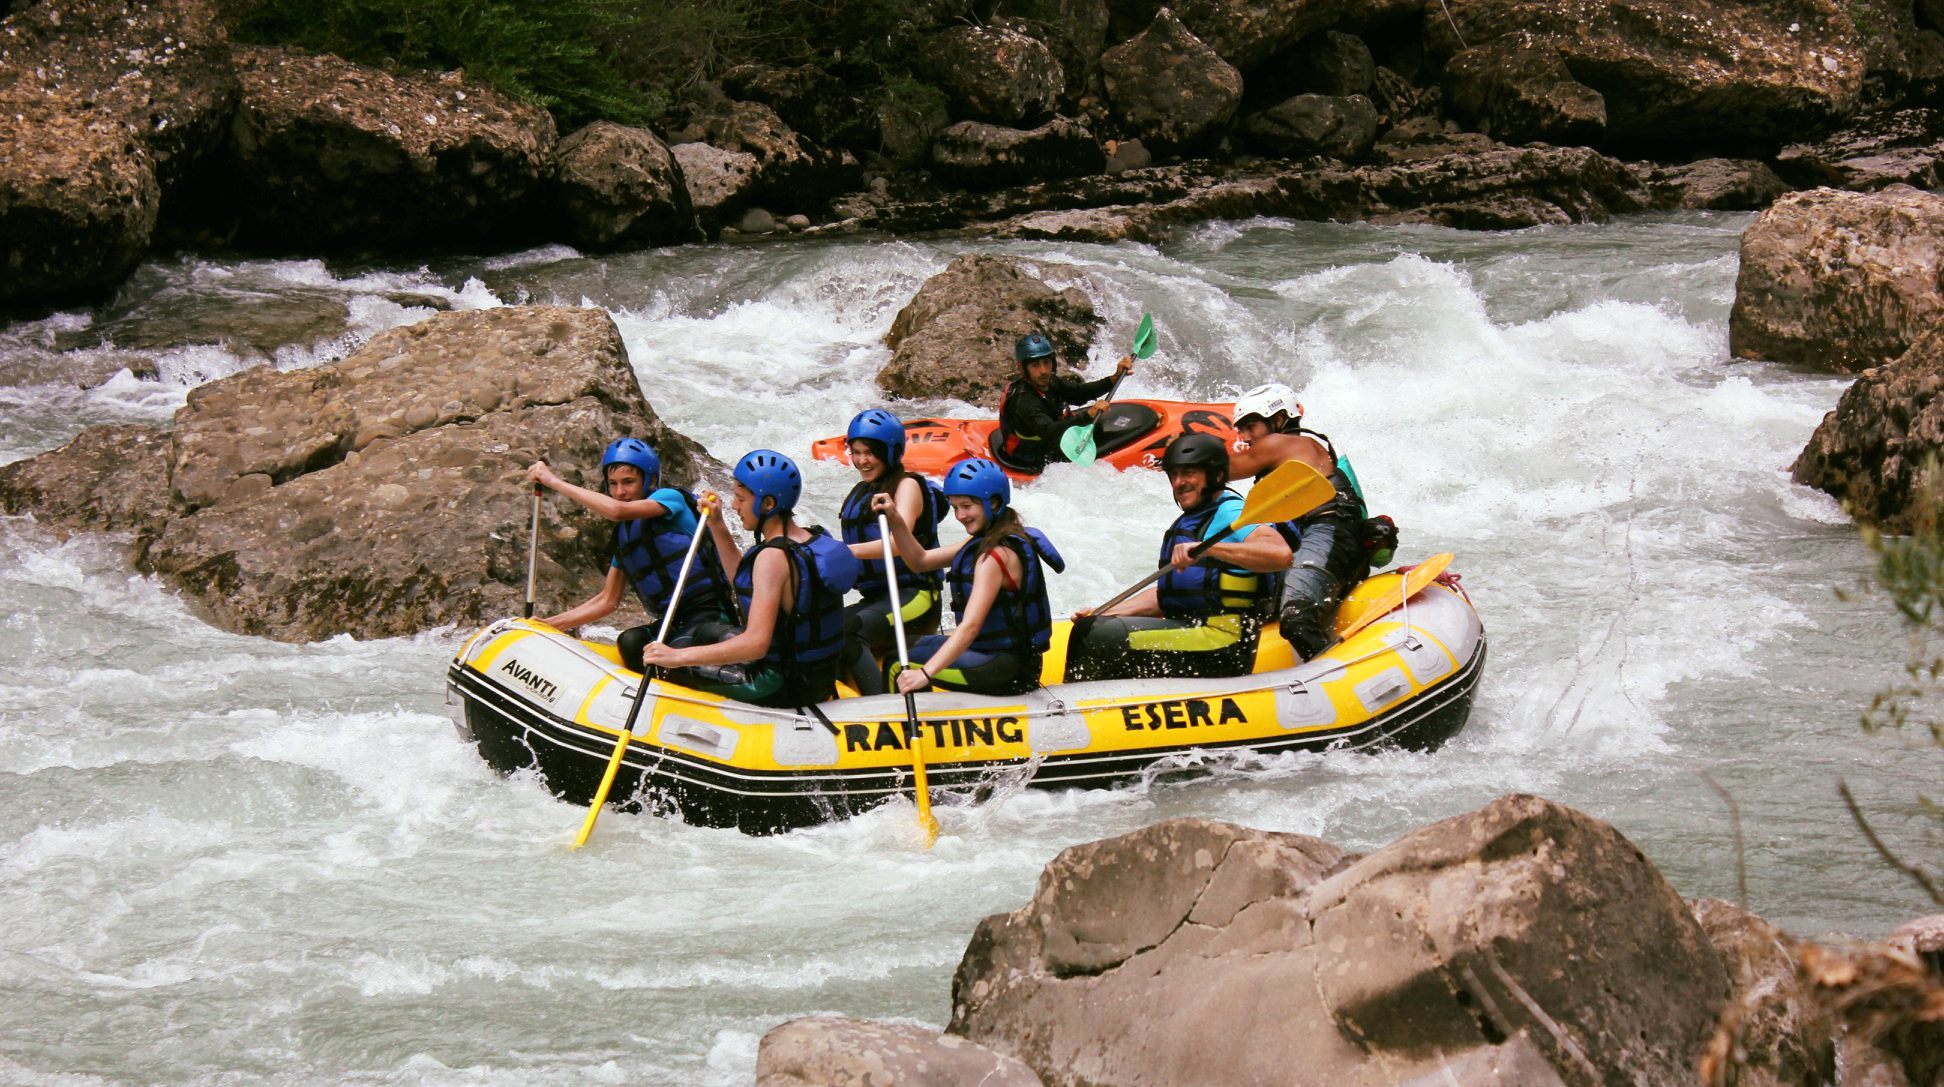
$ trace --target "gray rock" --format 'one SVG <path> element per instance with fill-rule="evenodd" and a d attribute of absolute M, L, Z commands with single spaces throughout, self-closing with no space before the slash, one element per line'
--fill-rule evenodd
<path fill-rule="evenodd" d="M 230 136 L 232 206 L 249 241 L 313 249 L 372 247 L 391 250 L 419 244 L 484 243 L 521 235 L 527 218 L 516 212 L 551 171 L 557 137 L 549 112 L 450 76 L 389 73 L 336 59 L 264 47 L 239 47 L 236 52 L 243 91 Z"/>
<path fill-rule="evenodd" d="M 946 89 L 965 118 L 1009 126 L 1046 118 L 1054 111 L 1066 87 L 1063 69 L 1045 44 L 1022 33 L 992 26 L 960 26 L 942 32 L 928 51 L 929 73 Z"/>
<path fill-rule="evenodd" d="M 1765 208 L 1791 188 L 1764 161 L 1745 159 L 1711 158 L 1678 165 L 1640 164 L 1637 171 L 1652 194 L 1653 206 L 1659 208 L 1730 210 L 1757 210 Z"/>
<path fill-rule="evenodd" d="M 32 513 L 37 521 L 64 531 L 132 531 L 140 541 L 154 538 L 166 523 L 169 504 L 168 469 L 171 439 L 166 432 L 138 424 L 116 424 L 88 428 L 61 448 L 0 467 L 0 509 L 10 514 Z"/>
<path fill-rule="evenodd" d="M 855 161 L 819 146 L 796 133 L 769 107 L 758 103 L 723 101 L 698 112 L 693 121 L 703 135 L 703 143 L 676 146 L 673 150 L 687 180 L 692 204 L 705 230 L 712 232 L 731 223 L 743 212 L 758 203 L 795 209 L 814 206 L 860 181 Z"/>
<path fill-rule="evenodd" d="M 761 208 L 752 208 L 745 212 L 737 224 L 738 232 L 745 234 L 767 234 L 777 231 L 777 222 L 770 212 Z"/>
<path fill-rule="evenodd" d="M 1944 384 L 1944 328 L 1934 325 L 1903 356 L 1890 363 L 1864 370 L 1822 421 L 1791 468 L 1793 480 L 1834 495 L 1856 521 L 1895 535 L 1934 528 L 1938 515 L 1935 496 L 1944 485 L 1934 463 L 1944 450 L 1944 401 L 1936 393 Z"/>
<path fill-rule="evenodd" d="M 1055 291 L 1042 280 L 1040 266 L 1016 258 L 965 254 L 954 259 L 944 271 L 927 280 L 912 301 L 896 315 L 885 341 L 894 354 L 876 380 L 888 395 L 912 399 L 950 397 L 993 407 L 1005 385 L 1018 374 L 1012 353 L 1017 338 L 1032 332 L 1045 333 L 1055 344 L 1059 358 L 1069 365 L 1084 359 L 1099 320 L 1085 294 L 1076 288 Z"/>
<path fill-rule="evenodd" d="M 1151 149 L 1168 154 L 1190 149 L 1215 137 L 1234 115 L 1242 96 L 1242 77 L 1238 70 L 1196 37 L 1164 6 L 1149 27 L 1132 39 L 1108 50 L 1100 59 L 1105 85 L 1116 115 Z"/>
<path fill-rule="evenodd" d="M 1608 122 L 1603 94 L 1574 79 L 1553 42 L 1522 32 L 1458 54 L 1446 66 L 1443 82 L 1445 106 L 1453 117 L 1505 143 L 1545 142 L 1581 145 L 1596 140 Z"/>
<path fill-rule="evenodd" d="M 1303 92 L 1336 97 L 1370 94 L 1375 77 L 1376 66 L 1369 48 L 1360 37 L 1332 30 L 1309 37 L 1297 48 L 1295 60 L 1300 72 L 1298 78 Z"/>
<path fill-rule="evenodd" d="M 672 146 L 671 152 L 681 170 L 691 207 L 705 232 L 720 228 L 725 218 L 732 217 L 753 198 L 752 191 L 757 189 L 761 164 L 754 154 L 725 150 L 704 142 L 689 142 Z"/>
<path fill-rule="evenodd" d="M 1247 119 L 1242 128 L 1250 144 L 1267 154 L 1289 157 L 1320 155 L 1343 160 L 1359 160 L 1369 152 L 1377 137 L 1378 113 L 1370 101 L 1360 93 L 1343 98 L 1306 94 L 1298 95 Z"/>
<path fill-rule="evenodd" d="M 1905 923 L 1892 932 L 1885 942 L 1890 946 L 1904 950 L 1927 961 L 1934 972 L 1944 979 L 1944 914 L 1934 914 Z"/>
<path fill-rule="evenodd" d="M 568 240 L 577 247 L 596 251 L 632 245 L 680 244 L 700 237 L 684 174 L 673 153 L 650 130 L 598 120 L 567 136 L 559 145 L 554 182 L 555 200 L 565 223 Z"/>
<path fill-rule="evenodd" d="M 1152 156 L 1138 138 L 1116 142 L 1104 166 L 1104 173 L 1117 174 L 1132 170 L 1144 169 L 1152 164 Z"/>
<path fill-rule="evenodd" d="M 954 978 L 951 1031 L 1018 1057 L 1050 1085 L 1266 1083 L 1355 1087 L 1399 1084 L 1688 1084 L 1729 988 L 1720 958 L 1680 899 L 1631 843 L 1605 824 L 1538 798 L 1512 795 L 1471 814 L 1424 827 L 1367 857 L 1355 858 L 1317 839 L 1179 819 L 1062 853 L 1044 872 L 1030 904 L 981 922 Z"/>
<path fill-rule="evenodd" d="M 823 146 L 848 146 L 868 141 L 873 134 L 866 107 L 841 80 L 813 64 L 785 67 L 756 63 L 743 63 L 722 72 L 721 87 L 730 98 L 760 103 L 773 109 L 786 125 Z"/>
<path fill-rule="evenodd" d="M 809 228 L 811 224 L 810 218 L 799 213 L 785 217 L 784 226 L 792 232 L 800 232 Z"/>
<path fill-rule="evenodd" d="M 790 1019 L 767 1033 L 762 1040 L 757 1059 L 756 1087 L 858 1087 L 869 1084 L 903 1087 L 1041 1087 L 1041 1080 L 1020 1061 L 970 1041 L 920 1026 L 822 1017 Z"/>
<path fill-rule="evenodd" d="M 1060 116 L 1033 130 L 1022 130 L 970 121 L 959 122 L 937 133 L 930 148 L 933 167 L 942 178 L 969 188 L 984 189 L 1099 172 L 1106 158 L 1090 132 L 1076 122 Z"/>
<path fill-rule="evenodd" d="M 1764 359 L 1849 373 L 1894 360 L 1944 315 L 1944 197 L 1903 186 L 1893 186 L 1877 193 L 1861 194 L 1822 189 L 1785 195 L 1743 232 L 1735 301 L 1730 317 L 1730 350 L 1733 357 Z"/>

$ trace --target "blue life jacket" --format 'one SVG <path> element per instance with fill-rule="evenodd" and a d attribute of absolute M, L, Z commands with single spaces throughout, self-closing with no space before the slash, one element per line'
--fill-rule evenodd
<path fill-rule="evenodd" d="M 747 620 L 753 596 L 753 578 L 757 557 L 767 548 L 781 549 L 789 563 L 795 593 L 790 611 L 779 611 L 769 649 L 762 660 L 780 667 L 788 675 L 802 667 L 834 658 L 842 648 L 844 629 L 843 597 L 855 584 L 861 565 L 846 546 L 819 527 L 810 529 L 812 539 L 802 544 L 781 535 L 761 542 L 743 553 L 733 584 Z"/>
<path fill-rule="evenodd" d="M 664 615 L 693 536 L 673 509 L 659 517 L 618 522 L 614 531 L 613 565 L 621 569 L 651 616 Z M 694 607 L 708 606 L 728 613 L 728 583 L 715 550 L 705 542 L 698 549 L 682 594 L 690 606 L 681 610 L 692 616 Z M 662 488 L 655 495 L 678 495 L 686 506 L 694 531 L 704 531 L 696 498 L 689 491 Z"/>
<path fill-rule="evenodd" d="M 1159 605 L 1165 618 L 1198 618 L 1221 614 L 1261 614 L 1274 603 L 1272 577 L 1232 566 L 1219 566 L 1203 561 L 1178 571 L 1169 567 L 1174 548 L 1180 543 L 1198 544 L 1207 538 L 1217 514 L 1232 507 L 1239 508 L 1244 499 L 1233 491 L 1226 491 L 1217 499 L 1180 515 L 1167 531 L 1161 544 L 1159 566 L 1169 569 L 1158 582 Z M 1246 537 L 1252 527 L 1239 529 L 1239 535 L 1224 537 L 1231 540 Z"/>
<path fill-rule="evenodd" d="M 1022 578 L 1016 589 L 1002 583 L 988 615 L 970 648 L 986 652 L 1042 653 L 1050 646 L 1052 618 L 1043 564 L 1057 572 L 1064 571 L 1064 560 L 1044 534 L 1036 528 L 1026 528 L 1026 539 L 1007 534 L 998 545 L 1012 548 L 1021 558 Z M 955 622 L 962 621 L 966 606 L 971 597 L 978 554 L 977 542 L 969 541 L 956 553 L 948 574 Z"/>
<path fill-rule="evenodd" d="M 866 543 L 880 538 L 877 516 L 871 509 L 871 499 L 878 491 L 873 483 L 860 481 L 845 499 L 840 515 L 842 537 L 846 544 Z M 922 509 L 911 531 L 920 545 L 929 550 L 938 546 L 937 527 L 950 507 L 941 487 L 925 477 L 911 474 L 921 485 Z M 942 577 L 936 572 L 914 573 L 896 555 L 892 548 L 901 600 L 908 600 L 917 591 L 938 592 Z M 863 563 L 855 587 L 866 600 L 888 597 L 889 592 L 882 559 Z"/>

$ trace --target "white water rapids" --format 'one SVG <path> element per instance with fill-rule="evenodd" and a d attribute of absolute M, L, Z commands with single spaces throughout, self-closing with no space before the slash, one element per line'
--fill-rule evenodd
<path fill-rule="evenodd" d="M 1927 905 L 1874 855 L 1840 808 L 1835 782 L 1847 778 L 1890 842 L 1923 852 L 1915 794 L 1935 788 L 1936 754 L 1857 727 L 1871 693 L 1897 677 L 1905 643 L 1886 603 L 1837 597 L 1866 571 L 1870 557 L 1832 500 L 1789 482 L 1787 467 L 1844 388 L 1840 379 L 1726 357 L 1741 215 L 1699 214 L 1500 234 L 1257 221 L 1205 226 L 1166 246 L 862 240 L 702 246 L 592 259 L 562 249 L 412 268 L 184 258 L 146 266 L 111 307 L 0 327 L 0 462 L 36 454 L 97 421 L 166 422 L 193 385 L 262 360 L 228 347 L 81 347 L 104 325 L 118 344 L 211 310 L 266 321 L 298 304 L 345 312 L 273 361 L 307 366 L 432 309 L 534 301 L 606 307 L 617 319 L 646 392 L 662 416 L 725 461 L 764 444 L 798 455 L 810 478 L 806 506 L 832 525 L 849 470 L 808 461 L 807 446 L 871 403 L 889 321 L 926 277 L 968 248 L 1060 261 L 1054 280 L 1085 289 L 1109 323 L 1087 373 L 1105 372 L 1146 308 L 1156 315 L 1161 350 L 1127 382 L 1127 394 L 1217 401 L 1267 379 L 1296 385 L 1314 424 L 1351 456 L 1373 505 L 1403 526 L 1402 562 L 1450 549 L 1489 631 L 1490 659 L 1470 727 L 1437 754 L 1328 755 L 1223 763 L 1212 776 L 1111 791 L 1016 794 L 940 812 L 945 836 L 919 850 L 908 803 L 824 828 L 764 840 L 610 812 L 585 851 L 566 851 L 581 814 L 527 779 L 499 780 L 457 736 L 443 708 L 443 668 L 465 631 L 295 647 L 211 629 L 162 583 L 129 572 L 119 538 L 62 538 L 24 516 L 0 524 L 0 1083 L 91 1087 L 101 1084 L 746 1084 L 764 1030 L 815 1011 L 944 1023 L 952 971 L 978 917 L 1023 904 L 1042 865 L 1063 847 L 1184 814 L 1306 833 L 1362 850 L 1510 791 L 1540 792 L 1616 824 L 1689 896 L 1737 896 L 1733 825 L 1703 771 L 1739 801 L 1750 907 L 1793 932 L 1880 934 Z M 1060 610 L 1099 601 L 1146 570 L 1172 509 L 1160 475 L 1058 467 L 1017 501 L 1073 563 L 1053 587 Z M 116 371 L 152 363 L 159 381 Z"/>

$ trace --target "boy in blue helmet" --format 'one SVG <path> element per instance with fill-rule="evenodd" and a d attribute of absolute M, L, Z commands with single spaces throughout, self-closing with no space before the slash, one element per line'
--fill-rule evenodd
<path fill-rule="evenodd" d="M 1151 677 L 1212 677 L 1248 674 L 1252 670 L 1262 617 L 1276 605 L 1276 574 L 1288 568 L 1293 553 L 1286 539 L 1271 525 L 1234 527 L 1244 500 L 1228 488 L 1228 450 L 1224 441 L 1207 434 L 1183 434 L 1172 440 L 1161 460 L 1180 514 L 1163 536 L 1158 565 L 1167 570 L 1156 584 L 1099 615 L 1077 612 L 1065 677 L 1068 682 Z M 1188 561 L 1194 547 L 1207 540 L 1219 540 L 1197 562 Z"/>
<path fill-rule="evenodd" d="M 875 495 L 889 495 L 905 523 L 911 525 L 920 543 L 927 548 L 938 546 L 937 527 L 948 508 L 944 495 L 935 484 L 904 470 L 905 426 L 888 411 L 872 408 L 857 414 L 847 429 L 848 452 L 861 478 L 844 501 L 839 515 L 843 539 L 862 566 L 856 588 L 863 599 L 846 607 L 844 670 L 860 695 L 884 693 L 882 660 L 895 643 L 891 595 L 883 561 L 885 548 L 872 502 Z M 908 637 L 936 631 L 940 616 L 941 580 L 936 573 L 918 572 L 894 557 L 901 615 Z"/>
<path fill-rule="evenodd" d="M 1113 374 L 1088 383 L 1056 372 L 1056 360 L 1052 343 L 1044 334 L 1032 333 L 1016 341 L 1015 358 L 1021 369 L 1021 377 L 1008 384 L 1001 397 L 998 425 L 992 434 L 991 447 L 995 460 L 1016 472 L 1038 475 L 1049 462 L 1067 460 L 1059 445 L 1067 429 L 1096 420 L 1109 406 L 1102 398 L 1135 367 L 1132 354 L 1120 359 Z M 1082 410 L 1069 412 L 1069 407 L 1095 401 Z"/>
<path fill-rule="evenodd" d="M 912 667 L 892 670 L 897 691 L 908 694 L 931 686 L 997 696 L 1022 694 L 1040 685 L 1043 655 L 1050 644 L 1052 620 L 1044 567 L 1062 572 L 1065 562 L 1043 532 L 1026 526 L 1010 505 L 1011 485 L 1002 468 L 988 459 L 966 459 L 947 471 L 944 488 L 955 516 L 971 538 L 957 545 L 924 549 L 890 496 L 878 495 L 873 505 L 887 515 L 899 555 L 912 570 L 948 570 L 956 625 L 950 635 L 932 634 L 911 646 Z"/>
<path fill-rule="evenodd" d="M 687 490 L 660 486 L 660 458 L 647 443 L 632 437 L 615 440 L 605 450 L 602 463 L 603 490 L 597 492 L 565 481 L 542 460 L 527 469 L 528 480 L 553 490 L 615 524 L 611 561 L 601 590 L 589 601 L 542 621 L 564 631 L 607 617 L 619 605 L 624 586 L 632 585 L 652 622 L 623 631 L 616 642 L 625 666 L 642 671 L 642 650 L 658 633 L 694 533 L 699 530 L 701 503 Z M 670 632 L 670 640 L 689 638 L 703 625 L 724 622 L 730 617 L 729 584 L 717 551 L 700 547 L 691 566 Z"/>
<path fill-rule="evenodd" d="M 775 451 L 760 448 L 744 456 L 735 467 L 734 509 L 745 527 L 754 533 L 758 542 L 741 555 L 732 583 L 741 607 L 743 626 L 704 627 L 696 632 L 694 645 L 647 645 L 643 657 L 646 665 L 685 670 L 676 681 L 744 702 L 777 707 L 799 707 L 833 698 L 843 638 L 843 597 L 857 580 L 859 563 L 847 547 L 820 528 L 797 525 L 793 510 L 801 494 L 802 478 L 793 460 Z M 718 511 L 707 519 L 719 547 L 735 549 L 726 524 Z"/>

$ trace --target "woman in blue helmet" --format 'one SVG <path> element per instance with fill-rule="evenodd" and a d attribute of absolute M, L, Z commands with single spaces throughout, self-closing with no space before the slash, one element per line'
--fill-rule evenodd
<path fill-rule="evenodd" d="M 793 512 L 801 493 L 801 475 L 789 457 L 761 448 L 744 456 L 735 467 L 734 509 L 744 525 L 758 540 L 739 560 L 732 584 L 741 606 L 743 625 L 701 629 L 690 646 L 649 645 L 643 653 L 646 665 L 685 669 L 677 681 L 745 702 L 778 707 L 797 707 L 832 699 L 843 642 L 843 597 L 856 581 L 859 563 L 847 547 L 820 528 L 797 525 Z M 720 547 L 734 545 L 719 514 L 708 519 Z"/>
<path fill-rule="evenodd" d="M 961 545 L 923 549 L 889 495 L 874 498 L 875 509 L 888 515 L 898 554 L 913 571 L 947 570 L 956 625 L 950 635 L 928 635 L 912 645 L 912 668 L 895 671 L 896 690 L 905 694 L 931 686 L 991 695 L 1016 695 L 1040 686 L 1042 655 L 1050 644 L 1052 617 L 1046 589 L 1045 566 L 1062 572 L 1065 562 L 1044 534 L 1026 526 L 1010 504 L 1011 488 L 1005 472 L 991 460 L 971 459 L 959 462 L 946 474 L 944 489 L 956 518 L 971 537 Z"/>
<path fill-rule="evenodd" d="M 850 457 L 861 478 L 844 501 L 839 515 L 843 539 L 862 566 L 856 587 L 863 599 L 846 607 L 844 667 L 857 691 L 865 696 L 884 693 L 882 659 L 895 643 L 891 596 L 884 566 L 884 545 L 872 503 L 875 495 L 888 495 L 905 524 L 911 525 L 919 543 L 927 549 L 938 547 L 937 526 L 948 509 L 944 494 L 934 485 L 902 468 L 906 436 L 902 422 L 884 409 L 869 409 L 855 416 L 846 432 Z M 908 637 L 936 631 L 940 617 L 941 580 L 938 574 L 915 572 L 894 556 L 901 613 Z"/>
<path fill-rule="evenodd" d="M 625 587 L 632 586 L 651 619 L 650 625 L 627 628 L 616 641 L 625 666 L 642 671 L 642 649 L 657 635 L 694 532 L 699 531 L 701 506 L 692 492 L 660 485 L 660 458 L 646 442 L 628 436 L 609 444 L 602 458 L 602 490 L 597 492 L 565 481 L 540 460 L 526 470 L 529 480 L 563 495 L 615 525 L 610 562 L 602 589 L 586 602 L 542 621 L 564 631 L 607 617 L 619 605 Z M 698 627 L 726 622 L 730 616 L 729 583 L 716 550 L 703 547 L 696 552 L 670 632 L 671 642 L 691 638 Z"/>

